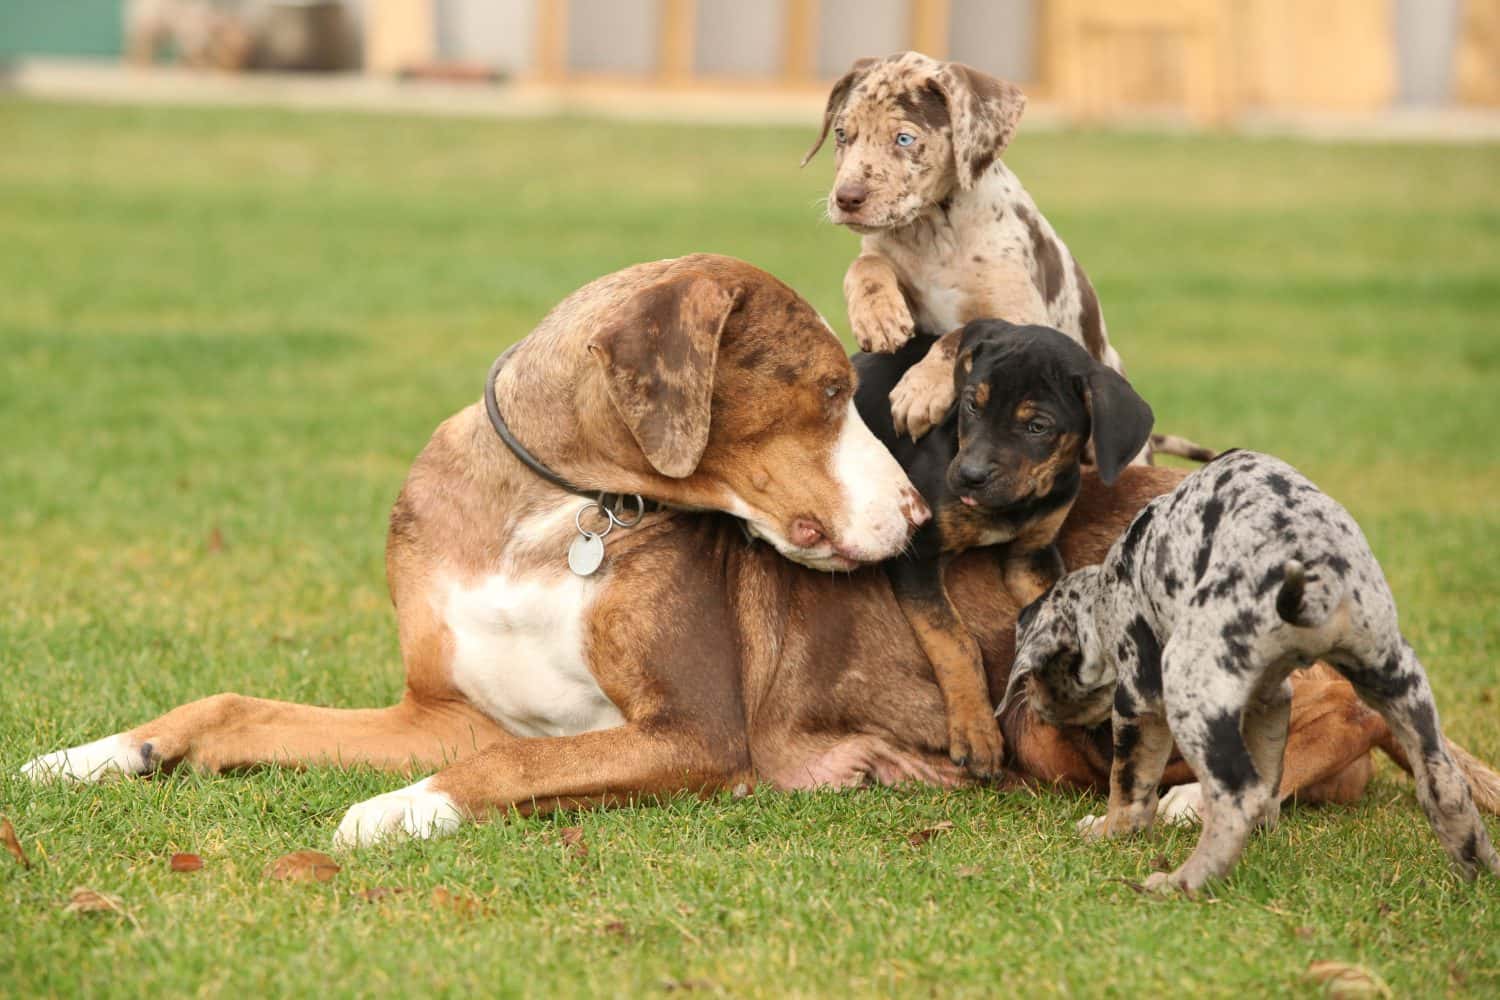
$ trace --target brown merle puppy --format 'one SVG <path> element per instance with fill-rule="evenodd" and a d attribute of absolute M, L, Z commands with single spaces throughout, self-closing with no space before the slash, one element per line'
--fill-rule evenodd
<path fill-rule="evenodd" d="M 965 325 L 953 376 L 957 403 L 931 433 L 916 441 L 897 432 L 888 402 L 890 389 L 926 354 L 934 338 L 919 335 L 894 354 L 857 354 L 853 361 L 860 380 L 854 401 L 864 421 L 893 454 L 934 514 L 916 533 L 907 553 L 885 563 L 901 608 L 934 669 L 946 705 L 951 757 L 982 777 L 1000 772 L 1004 747 L 976 642 L 957 614 L 944 586 L 944 571 L 953 555 L 978 546 L 1002 545 L 1002 575 L 1007 592 L 1024 607 L 1060 577 L 1064 568 L 1054 541 L 1079 492 L 1084 451 L 1092 443 L 1101 480 L 1108 485 L 1143 447 L 1153 426 L 1152 410 L 1120 374 L 1090 356 L 1082 346 L 1055 329 L 984 319 Z"/>

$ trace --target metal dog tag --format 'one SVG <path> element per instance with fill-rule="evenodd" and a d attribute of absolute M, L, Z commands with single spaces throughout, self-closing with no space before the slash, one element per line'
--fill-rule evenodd
<path fill-rule="evenodd" d="M 604 544 L 601 535 L 585 532 L 573 540 L 569 546 L 567 556 L 568 564 L 571 571 L 581 577 L 588 577 L 598 570 L 604 557 Z"/>

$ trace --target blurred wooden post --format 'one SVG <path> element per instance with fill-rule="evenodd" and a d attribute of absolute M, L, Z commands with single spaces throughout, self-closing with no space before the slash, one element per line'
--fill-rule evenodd
<path fill-rule="evenodd" d="M 364 58 L 366 70 L 373 73 L 393 75 L 411 67 L 428 65 L 435 61 L 437 44 L 434 0 L 369 0 L 366 10 L 365 45 Z"/>
<path fill-rule="evenodd" d="M 794 87 L 804 86 L 815 82 L 815 50 L 817 15 L 817 0 L 784 0 L 784 20 L 782 40 L 781 84 Z"/>
<path fill-rule="evenodd" d="M 696 0 L 661 0 L 659 25 L 658 74 L 663 83 L 680 85 L 690 82 L 693 75 L 696 19 Z"/>
<path fill-rule="evenodd" d="M 569 7 L 568 0 L 537 0 L 534 33 L 534 73 L 541 80 L 553 83 L 561 82 L 566 78 L 568 70 L 567 64 Z"/>
<path fill-rule="evenodd" d="M 951 16 L 951 0 L 911 0 L 908 27 L 911 48 L 936 59 L 945 59 L 948 51 L 949 31 Z"/>

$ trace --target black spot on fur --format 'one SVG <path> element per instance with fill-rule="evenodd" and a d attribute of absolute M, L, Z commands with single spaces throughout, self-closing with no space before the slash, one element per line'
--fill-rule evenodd
<path fill-rule="evenodd" d="M 1122 683 L 1116 686 L 1114 701 L 1114 710 L 1117 715 L 1125 718 L 1134 717 L 1137 713 L 1137 705 L 1130 692 Z"/>
<path fill-rule="evenodd" d="M 1259 626 L 1258 617 L 1253 609 L 1243 608 L 1226 623 L 1221 630 L 1221 637 L 1225 643 L 1227 658 L 1221 662 L 1226 668 L 1235 672 L 1243 671 L 1247 665 L 1250 650 L 1247 639 L 1257 631 Z"/>
<path fill-rule="evenodd" d="M 1278 510 L 1273 513 L 1271 520 L 1271 529 L 1279 534 L 1284 535 L 1290 526 L 1290 520 L 1287 514 L 1280 510 Z"/>
<path fill-rule="evenodd" d="M 1423 702 L 1413 706 L 1410 712 L 1411 722 L 1420 737 L 1422 750 L 1425 757 L 1430 758 L 1438 756 L 1441 751 L 1441 739 L 1434 711 L 1430 702 Z"/>
<path fill-rule="evenodd" d="M 1175 571 L 1169 571 L 1162 579 L 1163 587 L 1168 597 L 1174 597 L 1181 588 L 1182 582 Z"/>
<path fill-rule="evenodd" d="M 1256 587 L 1255 594 L 1256 598 L 1263 598 L 1281 583 L 1284 578 L 1285 572 L 1285 564 L 1280 564 L 1270 568 L 1263 577 Z"/>
<path fill-rule="evenodd" d="M 1351 567 L 1351 565 L 1347 559 L 1340 554 L 1334 553 L 1327 556 L 1323 559 L 1324 564 L 1338 576 L 1343 577 L 1347 575 Z"/>
<path fill-rule="evenodd" d="M 1137 516 L 1130 525 L 1121 544 L 1115 567 L 1115 576 L 1122 581 L 1127 580 L 1134 566 L 1135 551 L 1146 529 L 1154 518 L 1154 508 L 1148 505 Z"/>
<path fill-rule="evenodd" d="M 149 764 L 153 761 L 154 748 L 152 743 L 148 741 L 142 744 L 140 751 L 144 762 Z"/>
<path fill-rule="evenodd" d="M 1211 599 L 1224 600 L 1243 579 L 1243 574 L 1239 567 L 1231 566 L 1212 583 L 1201 588 L 1194 594 L 1190 604 L 1201 607 Z"/>
<path fill-rule="evenodd" d="M 1225 469 L 1216 479 L 1212 490 L 1216 493 L 1222 490 L 1235 475 L 1234 469 Z"/>
<path fill-rule="evenodd" d="M 1400 652 L 1391 654 L 1383 664 L 1373 669 L 1358 663 L 1339 663 L 1339 669 L 1352 684 L 1361 692 L 1381 703 L 1394 702 L 1409 693 L 1418 683 L 1418 674 L 1404 669 Z"/>
<path fill-rule="evenodd" d="M 1207 767 L 1214 780 L 1230 793 L 1237 795 L 1260 778 L 1241 735 L 1239 714 L 1235 711 L 1226 711 L 1207 720 L 1208 745 L 1205 749 Z"/>
<path fill-rule="evenodd" d="M 1291 483 L 1287 478 L 1279 473 L 1270 473 L 1266 478 L 1265 482 L 1270 489 L 1277 495 L 1283 498 L 1289 497 L 1291 493 Z"/>
<path fill-rule="evenodd" d="M 1054 585 L 1050 585 L 1041 595 L 1022 609 L 1017 618 L 1017 630 L 1018 634 L 1028 628 L 1038 613 L 1042 605 L 1053 590 Z"/>
<path fill-rule="evenodd" d="M 1202 514 L 1203 526 L 1203 535 L 1195 561 L 1195 584 L 1201 581 L 1206 570 L 1212 553 L 1214 536 L 1224 510 L 1224 504 L 1219 498 L 1213 497 L 1205 503 Z"/>
<path fill-rule="evenodd" d="M 1477 832 L 1471 831 L 1461 851 L 1461 860 L 1466 864 L 1472 866 L 1477 864 L 1479 856 L 1478 839 Z"/>
<path fill-rule="evenodd" d="M 1142 696 L 1150 700 L 1160 699 L 1162 692 L 1161 659 L 1161 646 L 1154 632 L 1142 616 L 1138 615 L 1130 622 L 1127 631 L 1136 646 L 1139 662 L 1136 674 L 1136 687 Z"/>

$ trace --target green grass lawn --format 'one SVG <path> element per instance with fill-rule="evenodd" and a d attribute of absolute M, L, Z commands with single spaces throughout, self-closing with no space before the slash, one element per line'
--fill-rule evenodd
<path fill-rule="evenodd" d="M 840 281 L 856 240 L 819 222 L 830 159 L 796 170 L 814 130 L 670 127 L 574 120 L 489 122 L 212 110 L 133 110 L 1 102 L 0 114 L 0 814 L 12 819 L 34 865 L 27 871 L 0 853 L 0 995 L 621 994 L 692 988 L 743 995 L 1313 993 L 1301 975 L 1317 959 L 1362 963 L 1404 996 L 1500 992 L 1500 881 L 1457 883 L 1399 774 L 1386 766 L 1359 808 L 1290 811 L 1210 902 L 1147 902 L 1122 883 L 1191 848 L 1189 832 L 1105 847 L 1081 844 L 1072 823 L 1099 802 L 1067 794 L 907 791 L 753 796 L 469 827 L 448 840 L 359 851 L 328 884 L 266 882 L 265 864 L 294 848 L 325 848 L 346 806 L 403 782 L 374 773 L 191 774 L 87 788 L 29 787 L 14 772 L 30 756 L 127 728 L 190 698 L 224 690 L 347 706 L 389 703 L 402 681 L 382 562 L 386 514 L 412 458 L 440 419 L 477 398 L 488 362 L 576 285 L 631 262 L 708 249 L 746 257 L 792 283 L 844 330 Z M 1276 451 L 1341 499 L 1362 522 L 1401 602 L 1405 629 L 1428 665 L 1450 735 L 1490 760 L 1500 760 L 1500 150 L 1024 132 L 1007 158 L 1094 278 L 1116 343 L 1164 428 L 1210 444 Z M 77 885 L 120 895 L 131 917 L 63 911 Z M 171 874 L 173 851 L 200 853 L 202 871 Z M 433 903 L 436 886 L 479 902 L 469 910 Z M 954 827 L 914 847 L 907 834 L 944 821 Z M 583 827 L 586 857 L 562 843 L 562 828 Z M 367 902 L 368 888 L 407 890 Z"/>

